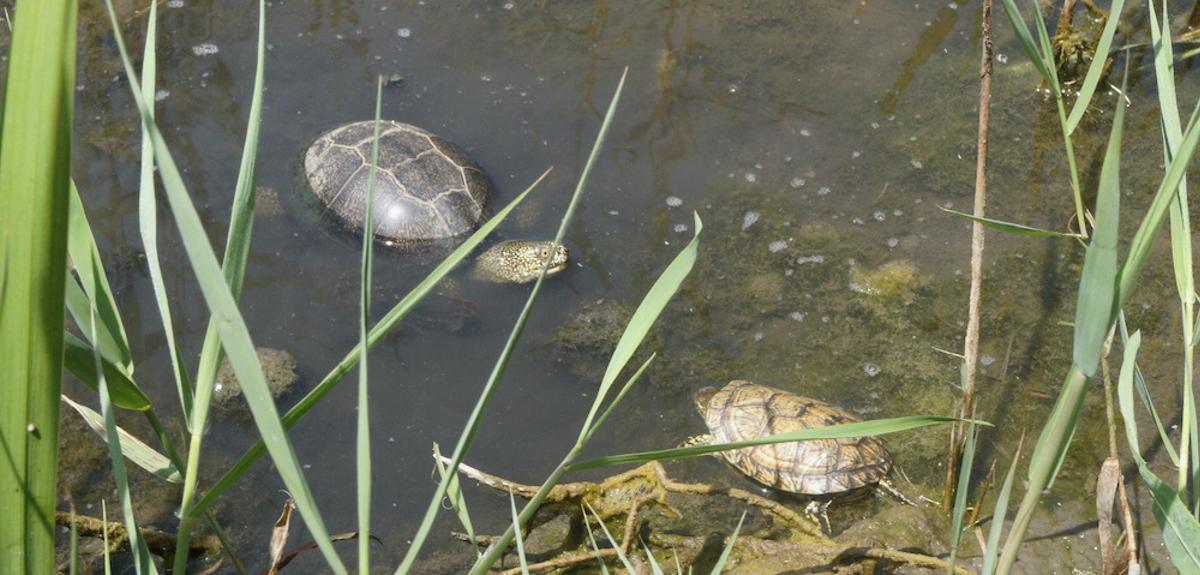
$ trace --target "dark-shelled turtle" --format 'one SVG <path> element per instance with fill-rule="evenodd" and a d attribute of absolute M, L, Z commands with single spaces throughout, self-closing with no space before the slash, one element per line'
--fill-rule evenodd
<path fill-rule="evenodd" d="M 385 119 L 380 125 L 378 165 L 371 226 L 377 239 L 402 244 L 454 237 L 472 231 L 482 219 L 491 184 L 481 168 L 461 149 L 438 136 L 415 126 Z M 309 186 L 326 210 L 347 226 L 362 230 L 370 170 L 374 121 L 359 121 L 335 128 L 317 138 L 304 153 L 303 166 Z"/>

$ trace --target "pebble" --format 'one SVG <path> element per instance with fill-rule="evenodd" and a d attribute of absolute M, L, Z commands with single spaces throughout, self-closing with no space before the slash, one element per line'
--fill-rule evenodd
<path fill-rule="evenodd" d="M 219 49 L 217 45 L 212 43 L 204 43 L 192 47 L 192 53 L 197 56 L 203 56 L 212 55 L 218 53 Z"/>
<path fill-rule="evenodd" d="M 760 214 L 756 211 L 749 211 L 744 214 L 742 227 L 740 228 L 744 231 L 750 227 L 759 220 Z"/>

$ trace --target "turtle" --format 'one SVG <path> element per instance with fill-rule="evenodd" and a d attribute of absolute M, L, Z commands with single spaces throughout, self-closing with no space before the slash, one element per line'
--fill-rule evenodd
<path fill-rule="evenodd" d="M 378 157 L 371 226 L 376 238 L 392 246 L 413 247 L 462 235 L 474 230 L 483 217 L 492 186 L 487 176 L 465 151 L 435 134 L 411 124 L 390 120 L 381 120 L 378 141 Z M 311 191 L 326 212 L 348 228 L 363 229 L 375 124 L 374 119 L 345 124 L 321 134 L 303 153 L 303 170 Z M 550 256 L 554 242 L 546 240 L 510 240 L 494 245 L 478 257 L 473 276 L 487 281 L 507 283 L 524 283 L 537 278 L 546 259 Z M 554 250 L 546 275 L 553 275 L 566 268 L 568 260 L 566 247 L 560 245 Z"/>
<path fill-rule="evenodd" d="M 476 279 L 500 283 L 526 283 L 537 279 L 546 260 L 551 259 L 546 271 L 547 276 L 555 275 L 567 267 L 569 259 L 567 248 L 560 244 L 556 248 L 553 241 L 539 240 L 510 240 L 496 244 L 477 257 L 473 275 Z M 550 250 L 554 249 L 552 258 Z"/>
<path fill-rule="evenodd" d="M 906 503 L 913 504 L 886 481 L 893 464 L 890 452 L 880 438 L 866 436 L 855 438 L 826 439 L 764 445 L 720 452 L 721 456 L 740 472 L 758 483 L 781 491 L 816 497 L 834 496 L 869 486 L 875 486 Z M 855 416 L 831 404 L 778 389 L 742 380 L 733 380 L 722 388 L 706 387 L 697 391 L 694 396 L 696 406 L 711 433 L 689 439 L 688 445 L 737 442 L 772 435 L 859 421 Z M 828 531 L 829 525 L 825 512 L 829 502 L 827 498 L 823 503 L 811 503 L 806 511 Z"/>
<path fill-rule="evenodd" d="M 401 245 L 455 237 L 474 230 L 484 215 L 484 208 L 492 189 L 491 183 L 483 171 L 463 150 L 439 136 L 413 125 L 391 120 L 380 120 L 378 156 L 371 227 L 377 239 Z M 363 228 L 374 135 L 374 120 L 349 123 L 325 132 L 308 147 L 303 156 L 304 173 L 311 189 L 326 211 L 347 226 L 356 229 Z"/>

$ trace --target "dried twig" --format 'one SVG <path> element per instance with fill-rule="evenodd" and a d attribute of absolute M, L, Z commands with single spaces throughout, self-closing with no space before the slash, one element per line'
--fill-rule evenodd
<path fill-rule="evenodd" d="M 965 418 L 973 414 L 973 407 L 978 358 L 979 324 L 982 275 L 982 263 L 985 236 L 983 224 L 972 222 L 971 279 L 969 297 L 968 318 L 963 355 L 966 368 L 964 393 L 958 411 L 959 418 Z M 990 109 L 993 46 L 991 26 L 992 20 L 992 0 L 984 0 L 983 5 L 981 72 L 976 172 L 973 215 L 981 218 L 985 216 L 986 194 L 986 163 Z M 949 510 L 953 504 L 962 454 L 965 445 L 966 425 L 959 423 L 952 426 L 943 501 L 943 508 Z"/>
<path fill-rule="evenodd" d="M 107 530 L 110 552 L 114 552 L 128 549 L 128 532 L 122 522 L 105 522 L 101 519 L 75 513 L 74 522 L 79 536 L 101 537 Z M 171 556 L 175 553 L 176 540 L 174 536 L 152 528 L 142 527 L 138 529 L 149 550 L 154 554 L 165 557 Z M 221 553 L 220 543 L 215 536 L 193 537 L 188 548 L 192 555 L 215 556 Z M 68 528 L 72 522 L 72 513 L 59 511 L 55 515 L 56 524 Z"/>

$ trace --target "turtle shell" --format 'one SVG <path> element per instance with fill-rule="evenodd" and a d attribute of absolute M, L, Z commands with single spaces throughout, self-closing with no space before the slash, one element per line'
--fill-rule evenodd
<path fill-rule="evenodd" d="M 883 443 L 875 437 L 860 437 L 773 444 L 721 452 L 727 461 L 740 471 L 761 484 L 785 491 L 810 495 L 836 494 L 879 482 L 890 472 L 891 457 Z M 777 434 L 858 421 L 854 416 L 830 404 L 777 389 L 748 382 L 734 380 L 708 398 L 703 414 L 714 443 L 736 442 Z"/>
<path fill-rule="evenodd" d="M 415 126 L 395 121 L 380 121 L 378 165 L 371 226 L 377 238 L 397 242 L 429 240 L 456 236 L 473 230 L 481 220 L 491 185 L 482 170 L 464 151 L 436 135 Z M 375 121 L 362 121 L 341 126 L 323 134 L 310 145 L 303 157 L 304 170 L 310 187 L 326 210 L 348 226 L 361 230 L 365 211 Z"/>

